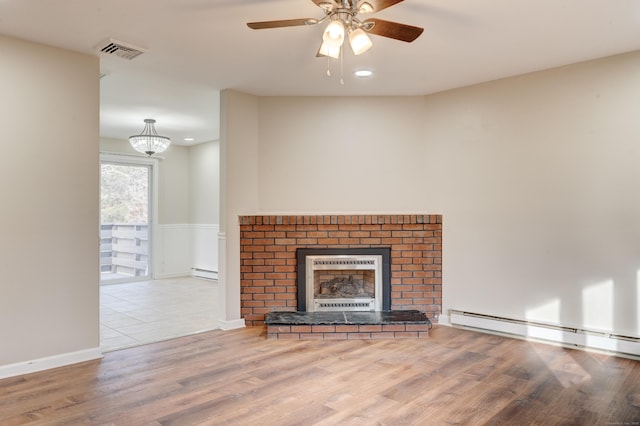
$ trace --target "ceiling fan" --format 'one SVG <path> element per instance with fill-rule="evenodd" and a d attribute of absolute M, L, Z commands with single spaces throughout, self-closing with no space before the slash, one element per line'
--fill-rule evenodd
<path fill-rule="evenodd" d="M 311 0 L 323 10 L 324 15 L 321 19 L 307 18 L 256 22 L 247 23 L 248 27 L 254 29 L 265 29 L 295 26 L 314 25 L 329 21 L 323 35 L 323 41 L 316 56 L 323 56 L 335 58 L 339 58 L 343 42 L 346 34 L 354 54 L 358 55 L 368 50 L 373 45 L 367 34 L 372 34 L 407 42 L 412 42 L 421 35 L 424 29 L 419 27 L 373 18 L 362 20 L 358 18 L 359 13 L 364 15 L 381 11 L 404 0 Z"/>

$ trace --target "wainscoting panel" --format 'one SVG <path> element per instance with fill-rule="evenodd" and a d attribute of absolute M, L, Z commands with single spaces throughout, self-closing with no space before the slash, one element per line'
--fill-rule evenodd
<path fill-rule="evenodd" d="M 157 248 L 158 252 L 154 258 L 158 262 L 154 269 L 156 278 L 167 278 L 181 276 L 187 276 L 191 274 L 191 230 L 189 224 L 164 224 L 158 226 L 158 231 L 155 237 L 159 240 L 153 245 Z"/>
<path fill-rule="evenodd" d="M 215 224 L 191 224 L 191 271 L 192 275 L 207 278 L 218 279 L 218 234 L 220 230 L 219 225 Z"/>

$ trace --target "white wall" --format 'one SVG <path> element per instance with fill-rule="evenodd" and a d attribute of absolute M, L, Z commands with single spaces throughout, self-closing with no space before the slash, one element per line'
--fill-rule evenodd
<path fill-rule="evenodd" d="M 430 163 L 430 178 L 443 184 L 428 192 L 434 204 L 442 207 L 444 215 L 444 307 L 495 315 L 640 336 L 638 271 L 640 267 L 640 199 L 636 195 L 640 181 L 640 122 L 637 118 L 640 104 L 640 53 L 609 58 L 435 95 L 425 98 L 425 138 L 436 161 Z"/>
<path fill-rule="evenodd" d="M 0 219 L 0 377 L 100 356 L 99 343 L 99 298 L 98 291 L 99 269 L 98 248 L 99 122 L 99 64 L 97 58 L 6 37 L 0 35 L 0 144 L 3 153 L 0 157 L 1 202 Z"/>
<path fill-rule="evenodd" d="M 640 101 L 640 53 L 633 53 L 422 97 L 390 98 L 315 98 L 249 97 L 229 91 L 247 102 L 246 109 L 228 109 L 225 125 L 238 133 L 227 138 L 227 178 L 226 186 L 227 242 L 235 237 L 234 217 L 238 214 L 376 212 L 444 213 L 443 306 L 445 315 L 453 309 L 640 336 L 639 302 L 640 238 L 640 198 L 634 195 L 640 178 L 640 120 L 636 118 Z M 236 285 L 239 260 L 234 257 L 235 245 L 227 243 L 227 289 Z M 239 134 L 241 119 L 250 124 L 257 134 Z"/>
<path fill-rule="evenodd" d="M 259 207 L 262 212 L 329 212 L 368 211 L 419 212 L 428 206 L 427 200 L 415 196 L 416 185 L 422 179 L 425 148 L 423 142 L 423 97 L 316 98 L 312 97 L 260 97 L 259 102 Z"/>
<path fill-rule="evenodd" d="M 191 146 L 189 149 L 189 198 L 190 204 L 189 208 L 190 218 L 190 223 L 201 224 L 219 224 L 219 190 L 220 144 L 217 140 Z"/>
<path fill-rule="evenodd" d="M 219 299 L 221 304 L 219 310 L 221 328 L 231 328 L 243 325 L 240 313 L 240 240 L 238 215 L 251 214 L 258 212 L 258 98 L 231 90 L 223 90 L 221 94 L 220 180 L 220 223 L 219 260 L 220 264 L 219 287 L 220 292 Z"/>
<path fill-rule="evenodd" d="M 216 274 L 210 274 L 209 271 L 218 272 L 218 234 L 220 230 L 219 225 L 219 191 L 220 187 L 219 180 L 220 174 L 219 167 L 220 161 L 219 154 L 220 148 L 218 140 L 191 146 L 189 150 L 189 188 L 191 235 L 191 267 L 205 272 L 196 271 L 193 273 L 215 278 Z"/>

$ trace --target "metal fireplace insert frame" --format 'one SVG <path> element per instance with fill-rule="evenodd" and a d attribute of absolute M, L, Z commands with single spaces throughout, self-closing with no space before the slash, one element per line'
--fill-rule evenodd
<path fill-rule="evenodd" d="M 306 277 L 307 273 L 306 260 L 306 256 L 337 256 L 341 255 L 358 256 L 381 256 L 382 260 L 382 302 L 381 307 L 382 311 L 391 311 L 391 265 L 390 261 L 391 255 L 391 249 L 388 247 L 378 247 L 376 248 L 299 248 L 296 250 L 297 270 L 297 310 L 302 313 L 307 311 Z"/>

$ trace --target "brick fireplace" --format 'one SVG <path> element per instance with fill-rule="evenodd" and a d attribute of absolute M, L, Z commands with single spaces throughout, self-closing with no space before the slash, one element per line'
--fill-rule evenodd
<path fill-rule="evenodd" d="M 296 253 L 299 248 L 310 249 L 333 248 L 337 249 L 358 248 L 390 248 L 390 310 L 420 310 L 433 320 L 441 313 L 442 283 L 442 215 L 306 215 L 302 216 L 240 216 L 241 314 L 248 326 L 260 326 L 264 324 L 265 315 L 273 311 L 298 311 Z"/>

